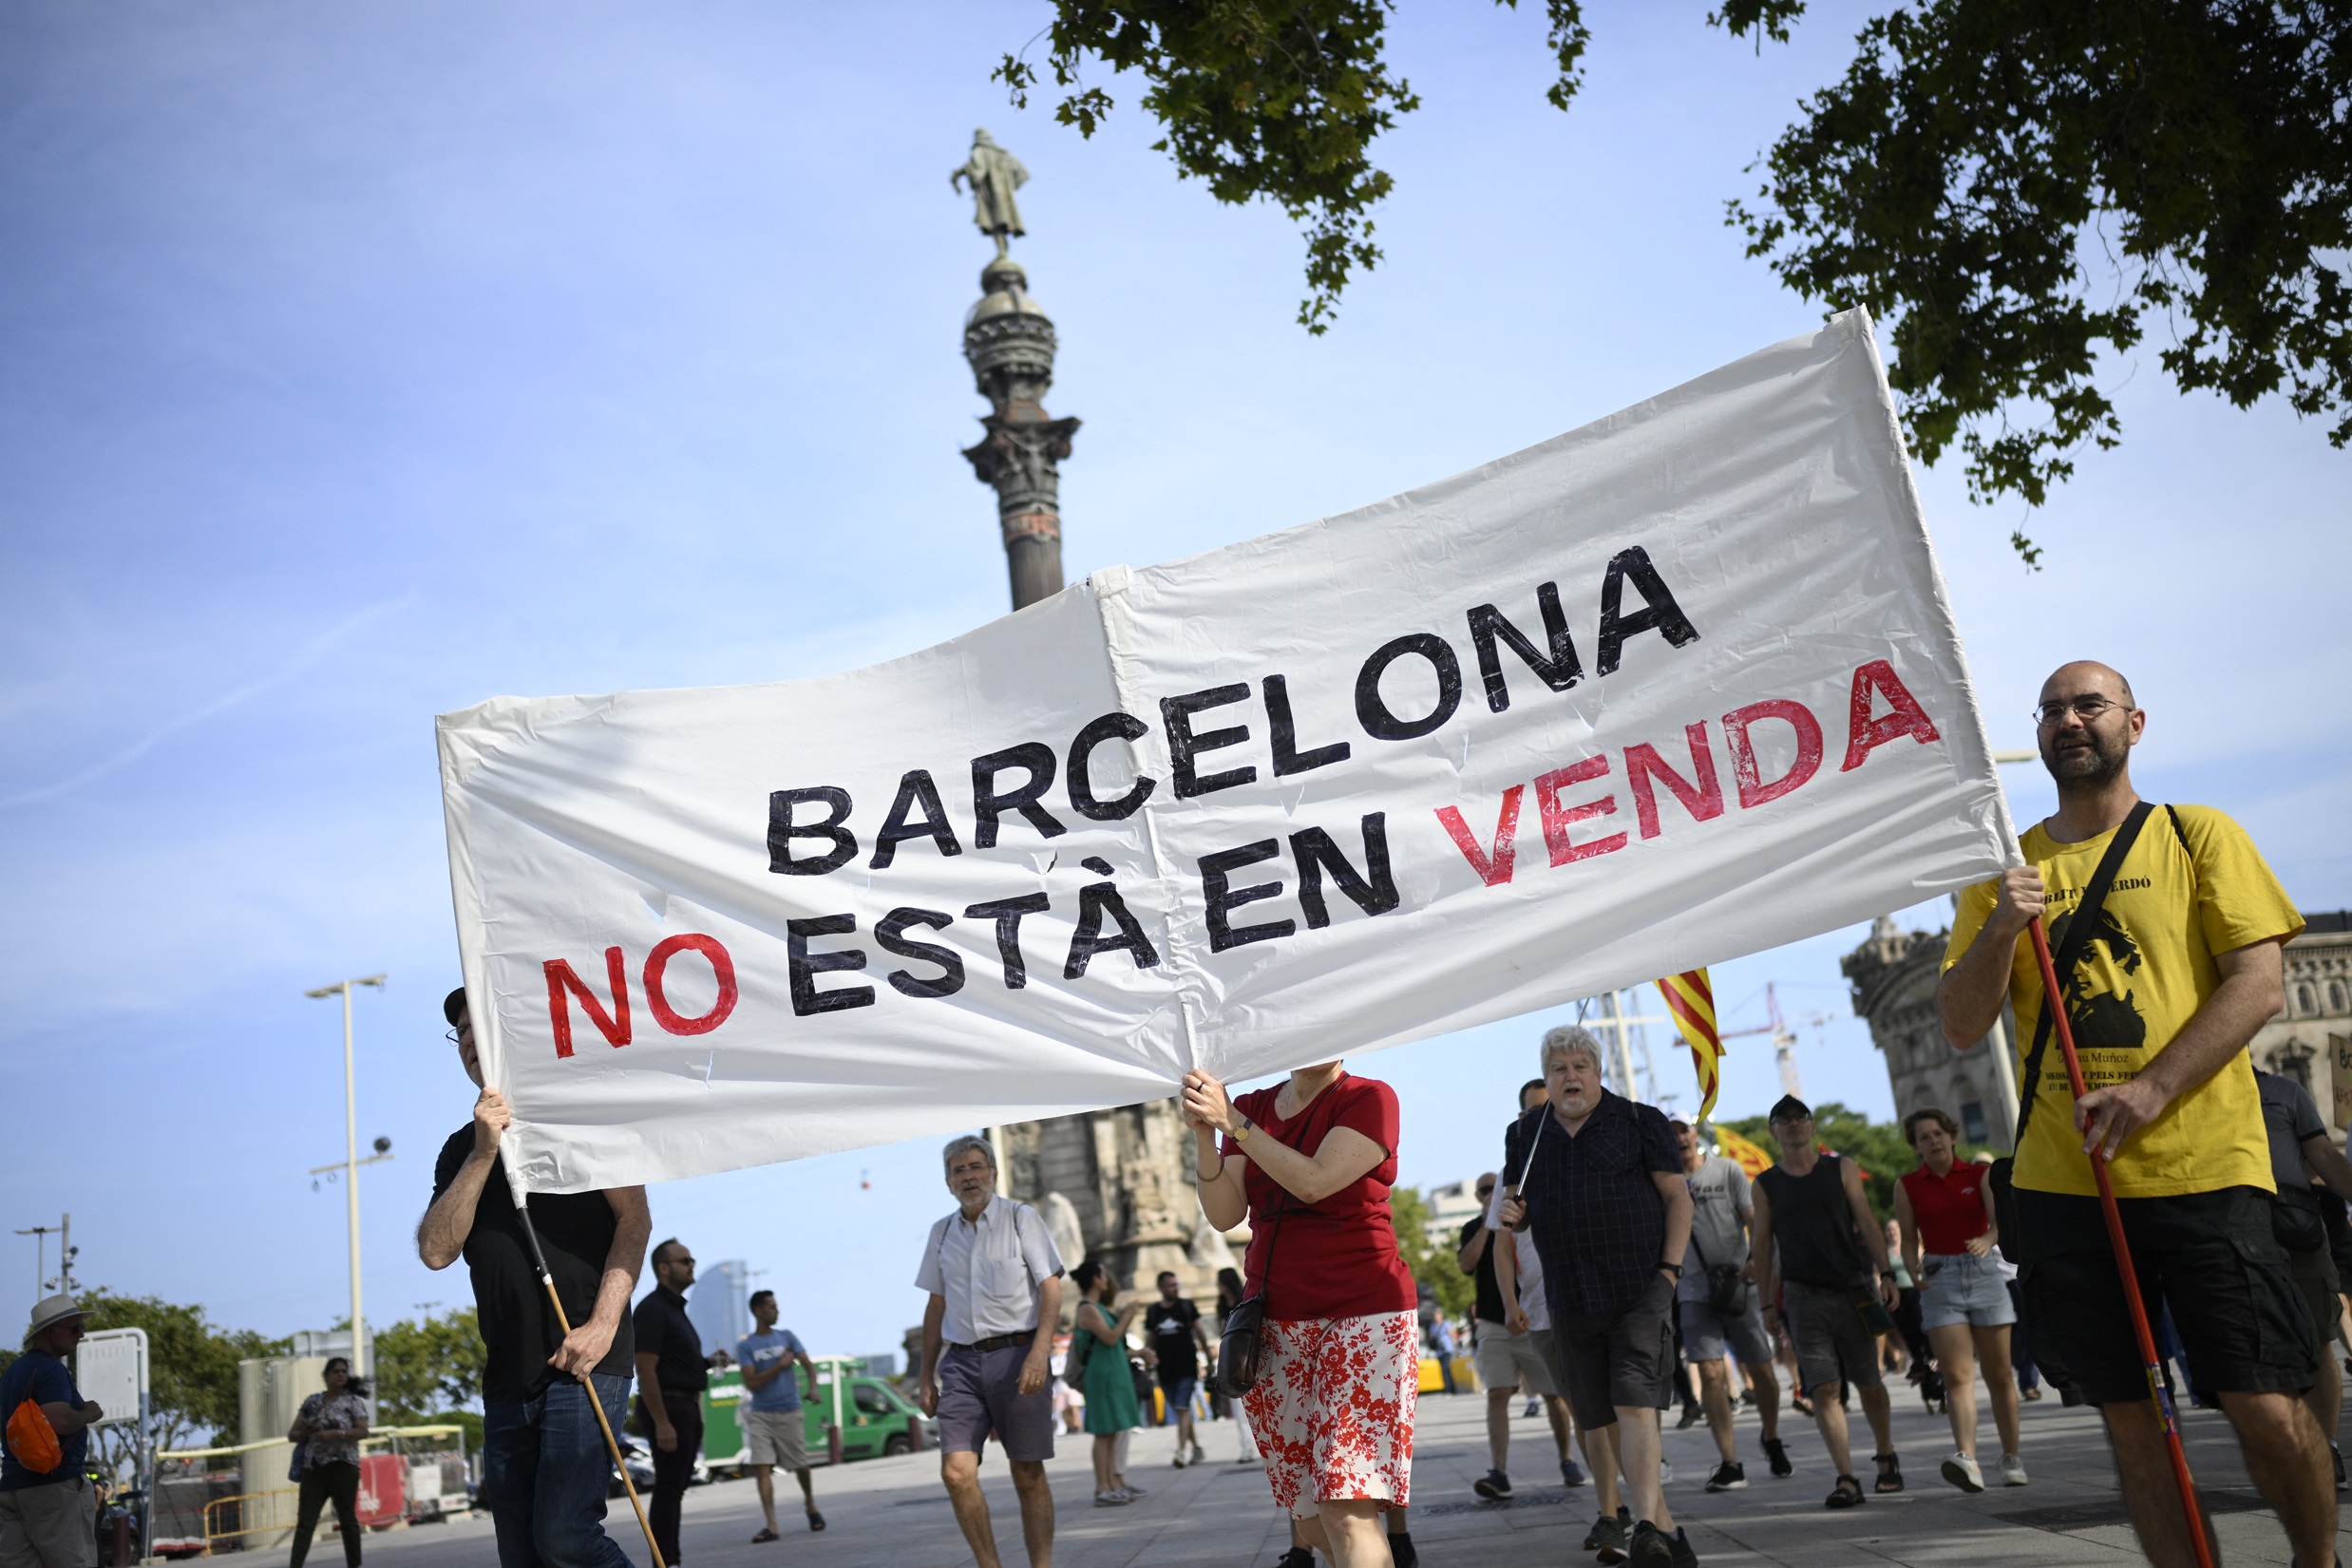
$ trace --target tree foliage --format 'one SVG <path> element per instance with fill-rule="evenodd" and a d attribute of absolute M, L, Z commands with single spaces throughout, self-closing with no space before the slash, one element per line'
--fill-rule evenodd
<path fill-rule="evenodd" d="M 478 1329 L 476 1310 L 469 1306 L 436 1314 L 428 1313 L 377 1329 L 374 1334 L 375 1398 L 380 1420 L 387 1425 L 414 1425 L 454 1419 L 452 1413 L 480 1404 L 485 1350 Z"/>
<path fill-rule="evenodd" d="M 1474 1308 L 1475 1282 L 1459 1269 L 1457 1249 L 1432 1242 L 1429 1233 L 1430 1212 L 1418 1188 L 1402 1186 L 1392 1189 L 1390 1200 L 1398 1251 L 1418 1283 L 1429 1287 L 1438 1302 L 1455 1322 L 1466 1322 Z"/>
<path fill-rule="evenodd" d="M 1913 446 L 1930 463 L 1958 442 L 1975 499 L 2013 495 L 2039 506 L 2085 443 L 2112 447 L 2121 432 L 2113 400 L 2096 380 L 2100 354 L 2137 347 L 2154 315 L 2175 329 L 2159 359 L 2180 387 L 2218 390 L 2241 407 L 2279 390 L 2301 414 L 2333 416 L 2332 443 L 2352 440 L 2352 299 L 2337 268 L 2352 232 L 2352 0 L 1928 0 L 1869 22 L 1843 81 L 1818 93 L 1761 161 L 1768 176 L 1754 203 L 1730 202 L 1729 219 L 1792 290 L 1837 309 L 1865 304 L 1887 323 L 1899 358 L 1889 373 Z M 1322 333 L 1351 275 L 1380 261 L 1371 212 L 1394 183 L 1370 158 L 1374 141 L 1420 102 L 1384 52 L 1391 0 L 1054 0 L 1045 64 L 1063 95 L 1055 118 L 1091 137 L 1114 104 L 1089 64 L 1143 77 L 1142 105 L 1166 133 L 1154 145 L 1227 204 L 1271 199 L 1305 229 L 1307 294 L 1298 319 Z M 1578 0 L 1546 0 L 1552 104 L 1566 110 L 1580 86 L 1590 33 Z M 1706 20 L 1734 33 L 1786 41 L 1803 0 L 1728 0 Z M 994 73 L 1023 104 L 1041 73 L 1020 54 L 1007 54 Z"/>

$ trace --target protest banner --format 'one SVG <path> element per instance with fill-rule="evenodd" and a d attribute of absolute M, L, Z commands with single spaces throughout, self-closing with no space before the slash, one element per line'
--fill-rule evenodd
<path fill-rule="evenodd" d="M 565 1191 L 670 1178 L 1167 1096 L 1191 1065 L 1239 1080 L 1513 1015 L 1811 935 L 1986 878 L 2014 856 L 2013 836 L 1866 316 L 1857 311 L 1604 420 L 1452 479 L 1356 511 L 1157 568 L 1110 570 L 960 638 L 871 669 L 777 685 L 488 702 L 438 722 L 458 929 L 484 1060 L 520 1118 L 508 1154 L 532 1190 Z"/>

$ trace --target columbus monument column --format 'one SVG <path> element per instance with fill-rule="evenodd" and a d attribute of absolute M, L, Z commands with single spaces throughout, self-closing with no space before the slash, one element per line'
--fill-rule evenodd
<path fill-rule="evenodd" d="M 1128 1285 L 1148 1291 L 1161 1269 L 1177 1271 L 1188 1294 L 1214 1298 L 1216 1270 L 1231 1261 L 1225 1244 L 1205 1222 L 1193 1183 L 1192 1141 L 1174 1099 L 991 1129 L 1003 1165 L 1000 1191 L 1039 1207 L 1072 1265 L 1090 1254 L 1105 1261 Z M 991 405 L 980 442 L 963 451 L 980 481 L 994 488 L 1015 611 L 1063 588 L 1057 463 L 1070 456 L 1079 419 L 1051 417 L 1043 406 L 1057 345 L 1053 324 L 1029 293 L 1025 270 L 1009 255 L 1009 240 L 1026 233 L 1014 193 L 1029 179 L 1026 168 L 981 128 L 965 163 L 951 174 L 951 186 L 970 186 L 976 227 L 996 241 L 996 255 L 981 273 L 982 296 L 967 314 L 962 346 L 979 392 Z"/>

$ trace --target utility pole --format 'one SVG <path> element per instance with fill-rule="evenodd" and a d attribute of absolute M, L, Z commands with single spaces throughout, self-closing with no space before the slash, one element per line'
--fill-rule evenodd
<path fill-rule="evenodd" d="M 14 1234 L 34 1236 L 36 1240 L 35 1297 L 40 1297 L 54 1291 L 69 1294 L 72 1291 L 71 1269 L 75 1252 L 70 1243 L 70 1214 L 61 1215 L 61 1223 L 58 1227 L 37 1226 L 17 1230 Z M 61 1266 L 59 1275 L 52 1279 L 46 1272 L 46 1237 L 51 1234 L 61 1235 Z"/>
<path fill-rule="evenodd" d="M 317 999 L 340 993 L 342 1001 L 343 1047 L 346 1085 L 347 1139 L 346 1177 L 349 1234 L 351 1338 L 351 1369 L 354 1376 L 366 1376 L 370 1370 L 366 1356 L 362 1297 L 361 1243 L 357 1171 L 360 1162 L 357 1152 L 351 998 L 351 988 L 355 985 L 382 988 L 389 976 L 382 973 L 373 976 L 347 979 L 305 992 L 307 997 Z"/>

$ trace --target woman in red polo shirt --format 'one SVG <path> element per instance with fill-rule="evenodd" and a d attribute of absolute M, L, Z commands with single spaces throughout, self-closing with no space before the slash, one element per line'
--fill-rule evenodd
<path fill-rule="evenodd" d="M 1905 1118 L 1905 1131 L 1921 1158 L 1920 1167 L 1900 1178 L 1894 1197 L 1906 1262 L 1919 1282 L 1921 1317 L 1942 1373 L 1957 1450 L 1942 1466 L 1943 1477 L 1967 1493 L 1981 1492 L 1985 1485 L 1976 1455 L 1977 1419 L 1974 1386 L 1976 1364 L 1982 1363 L 2002 1447 L 2001 1473 L 2005 1485 L 2020 1486 L 2028 1481 L 2019 1451 L 2019 1390 L 2011 1367 L 2010 1338 L 2016 1315 L 1995 1252 L 1998 1236 L 1989 1166 L 1956 1159 L 1958 1125 L 1941 1109 L 1923 1108 Z"/>
<path fill-rule="evenodd" d="M 1217 1079 L 1198 1070 L 1186 1074 L 1183 1106 L 1196 1136 L 1198 1191 L 1211 1224 L 1227 1231 L 1248 1217 L 1253 1234 L 1245 1261 L 1249 1289 L 1265 1299 L 1260 1373 L 1244 1401 L 1277 1502 L 1299 1523 L 1299 1541 L 1324 1551 L 1337 1568 L 1387 1568 L 1393 1559 L 1378 1516 L 1407 1507 L 1419 1360 L 1416 1287 L 1397 1249 L 1387 1198 L 1397 1172 L 1398 1102 L 1389 1085 L 1347 1074 L 1337 1061 L 1294 1072 L 1283 1084 L 1232 1099 Z"/>

